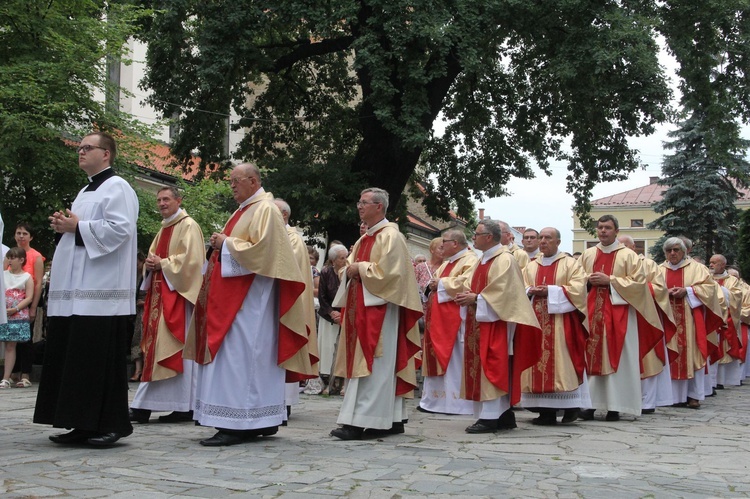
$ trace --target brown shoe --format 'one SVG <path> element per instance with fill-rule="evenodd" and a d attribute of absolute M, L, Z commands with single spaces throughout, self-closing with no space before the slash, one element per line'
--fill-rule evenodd
<path fill-rule="evenodd" d="M 700 407 L 700 403 L 697 399 L 689 398 L 688 397 L 687 407 L 693 409 L 699 409 Z"/>

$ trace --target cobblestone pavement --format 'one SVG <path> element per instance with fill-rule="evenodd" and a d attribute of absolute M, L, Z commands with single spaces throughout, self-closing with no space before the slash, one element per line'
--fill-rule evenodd
<path fill-rule="evenodd" d="M 295 406 L 289 426 L 281 429 L 277 435 L 241 445 L 221 448 L 204 448 L 197 441 L 212 435 L 214 431 L 187 423 L 136 425 L 134 434 L 109 449 L 55 445 L 46 438 L 57 430 L 31 423 L 37 388 L 0 390 L 0 496 L 5 497 L 244 497 L 303 498 L 339 496 L 357 498 L 423 497 L 576 497 L 613 499 L 643 497 L 750 497 L 750 425 L 750 385 L 722 390 L 718 396 L 706 400 L 701 409 L 658 408 L 656 414 L 604 423 L 599 413 L 596 420 L 567 426 L 539 427 L 530 424 L 532 413 L 517 411 L 519 429 L 495 434 L 470 435 L 463 432 L 472 419 L 412 412 L 405 434 L 377 440 L 345 442 L 329 437 L 342 399 L 302 395 L 302 404 Z"/>

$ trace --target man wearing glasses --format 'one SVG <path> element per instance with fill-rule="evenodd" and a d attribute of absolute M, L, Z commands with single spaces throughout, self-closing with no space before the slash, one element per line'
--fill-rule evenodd
<path fill-rule="evenodd" d="M 587 299 L 589 334 L 586 347 L 588 376 L 592 407 L 581 412 L 581 419 L 592 420 L 596 409 L 607 410 L 606 421 L 619 421 L 621 412 L 637 416 L 641 415 L 642 403 L 640 375 L 639 327 L 651 329 L 654 334 L 644 331 L 640 333 L 646 336 L 659 338 L 662 327 L 654 302 L 647 286 L 646 275 L 637 254 L 618 241 L 619 223 L 613 215 L 603 215 L 597 222 L 598 245 L 587 249 L 582 255 L 580 261 L 587 275 L 589 290 Z"/>
<path fill-rule="evenodd" d="M 416 382 L 414 359 L 420 348 L 420 339 L 417 321 L 422 315 L 422 307 L 414 271 L 404 237 L 396 224 L 389 222 L 385 217 L 388 206 L 388 192 L 379 188 L 369 188 L 362 191 L 357 205 L 360 217 L 367 225 L 367 231 L 355 244 L 341 286 L 346 290 L 333 305 L 343 307 L 340 338 L 334 374 L 349 379 L 337 422 L 342 426 L 331 431 L 331 435 L 342 440 L 359 440 L 365 435 L 380 436 L 404 433 L 404 423 L 408 418 L 404 397 L 412 397 Z"/>
<path fill-rule="evenodd" d="M 83 138 L 78 149 L 79 165 L 89 177 L 89 183 L 77 196 L 70 209 L 56 212 L 50 217 L 51 227 L 59 237 L 53 260 L 49 287 L 47 347 L 34 416 L 34 422 L 61 428 L 73 428 L 71 432 L 48 437 L 57 444 L 73 444 L 86 443 L 93 446 L 109 446 L 133 432 L 128 413 L 128 385 L 125 347 L 128 343 L 128 318 L 135 313 L 136 275 L 136 224 L 138 216 L 138 199 L 128 182 L 115 174 L 111 167 L 116 155 L 116 143 L 110 135 L 102 132 L 90 134 Z"/>
<path fill-rule="evenodd" d="M 239 206 L 220 233 L 213 233 L 209 240 L 211 250 L 185 348 L 184 357 L 193 359 L 199 364 L 194 419 L 204 426 L 213 426 L 218 430 L 214 436 L 200 441 L 203 446 L 225 446 L 243 443 L 258 437 L 274 435 L 286 417 L 285 383 L 317 376 L 308 353 L 308 337 L 303 300 L 305 281 L 296 262 L 281 213 L 273 202 L 273 196 L 262 188 L 259 169 L 254 165 L 247 163 L 236 166 L 229 175 L 233 196 Z"/>
<path fill-rule="evenodd" d="M 425 378 L 418 411 L 451 414 L 473 414 L 473 402 L 461 398 L 461 379 L 463 368 L 465 321 L 461 318 L 460 307 L 455 300 L 456 295 L 463 290 L 470 271 L 478 259 L 473 251 L 469 249 L 465 234 L 459 230 L 449 230 L 442 235 L 442 248 L 443 256 L 448 259 L 437 269 L 434 278 L 427 284 L 431 291 L 427 305 L 425 323 L 422 372 Z"/>
<path fill-rule="evenodd" d="M 511 407 L 520 401 L 520 373 L 533 365 L 539 360 L 541 335 L 538 322 L 526 294 L 520 268 L 502 241 L 502 224 L 493 220 L 484 220 L 478 225 L 473 237 L 475 248 L 483 252 L 481 259 L 475 263 L 465 290 L 457 294 L 454 300 L 465 309 L 466 322 L 465 353 L 462 398 L 473 401 L 474 414 L 478 421 L 466 428 L 466 433 L 486 433 L 515 428 L 516 422 Z"/>

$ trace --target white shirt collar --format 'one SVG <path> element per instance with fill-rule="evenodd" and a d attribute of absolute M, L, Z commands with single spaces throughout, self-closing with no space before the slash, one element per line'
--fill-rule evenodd
<path fill-rule="evenodd" d="M 371 236 L 376 232 L 389 223 L 387 219 L 385 217 L 384 219 L 377 223 L 373 226 L 368 228 L 368 229 L 366 233 L 367 235 Z"/>
<path fill-rule="evenodd" d="M 163 219 L 163 223 L 166 224 L 170 223 L 172 221 L 182 212 L 182 208 L 178 208 L 178 210 L 171 216 L 165 219 Z"/>
<path fill-rule="evenodd" d="M 620 243 L 620 242 L 616 240 L 611 244 L 607 246 L 606 246 L 600 243 L 600 249 L 605 253 L 610 253 L 617 249 L 619 247 Z"/>
<path fill-rule="evenodd" d="M 548 266 L 552 264 L 560 253 L 559 249 L 558 252 L 553 255 L 549 257 L 543 255 L 541 261 L 542 265 L 544 266 Z"/>
<path fill-rule="evenodd" d="M 265 193 L 264 189 L 261 186 L 253 195 L 244 201 L 240 204 L 239 209 L 241 209 L 245 207 L 249 204 L 257 197 L 261 194 Z"/>
<path fill-rule="evenodd" d="M 528 255 L 530 259 L 533 259 L 539 253 L 539 249 L 538 248 L 531 252 L 527 252 Z"/>
<path fill-rule="evenodd" d="M 679 269 L 682 264 L 684 263 L 687 258 L 683 258 L 681 261 L 676 264 L 673 264 L 668 261 L 666 261 L 666 263 L 669 267 L 671 270 L 675 270 Z"/>
<path fill-rule="evenodd" d="M 497 254 L 503 247 L 503 245 L 502 244 L 498 244 L 494 246 L 485 251 L 482 256 L 482 260 L 481 263 L 484 264 Z"/>
<path fill-rule="evenodd" d="M 455 254 L 451 257 L 448 259 L 449 263 L 453 263 L 454 262 L 460 258 L 465 254 L 468 252 L 468 248 L 464 248 L 464 249 Z"/>

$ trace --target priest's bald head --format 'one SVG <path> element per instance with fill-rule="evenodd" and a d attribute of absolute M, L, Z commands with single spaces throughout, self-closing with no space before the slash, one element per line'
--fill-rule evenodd
<path fill-rule="evenodd" d="M 260 171 L 256 166 L 250 163 L 242 163 L 234 168 L 230 175 L 230 185 L 233 193 L 233 197 L 237 203 L 242 203 L 256 193 L 261 187 Z"/>

